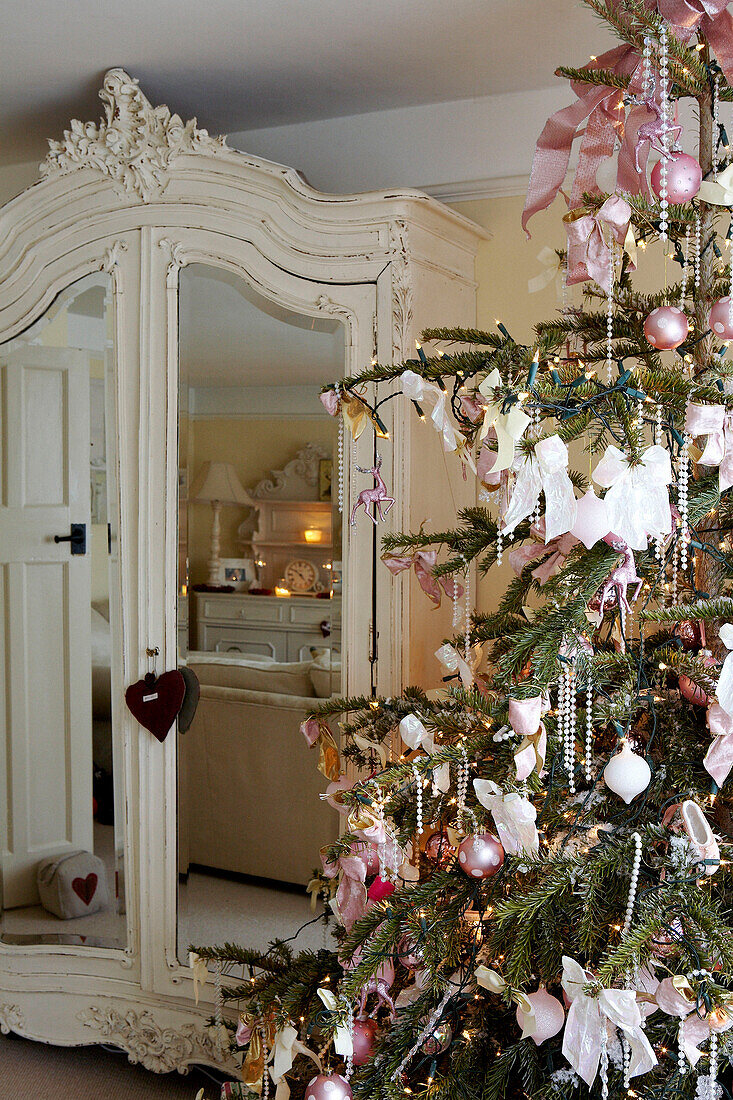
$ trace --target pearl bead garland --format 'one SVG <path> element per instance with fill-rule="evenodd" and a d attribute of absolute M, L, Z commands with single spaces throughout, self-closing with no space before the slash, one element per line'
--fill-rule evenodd
<path fill-rule="evenodd" d="M 592 779 L 593 723 L 593 684 L 592 671 L 589 671 L 586 692 L 585 742 L 584 770 L 586 782 L 590 783 Z"/>
<path fill-rule="evenodd" d="M 354 1063 L 353 1058 L 354 1016 L 353 1005 L 349 1002 L 347 1016 L 347 1027 L 351 1041 L 351 1048 L 346 1057 L 345 1069 L 344 1076 L 346 1080 L 350 1079 L 353 1073 Z"/>
<path fill-rule="evenodd" d="M 716 1031 L 711 1031 L 709 1042 L 709 1065 L 708 1088 L 708 1100 L 717 1100 L 717 1083 L 718 1061 L 718 1035 Z"/>
<path fill-rule="evenodd" d="M 683 574 L 687 571 L 688 559 L 689 529 L 688 507 L 689 477 L 690 472 L 689 463 L 689 455 L 690 435 L 685 431 L 683 437 L 683 441 L 680 451 L 678 466 L 678 504 L 681 520 L 679 537 L 680 549 L 680 568 Z"/>
<path fill-rule="evenodd" d="M 614 299 L 615 253 L 615 244 L 613 240 L 610 247 L 609 268 L 609 274 L 607 292 L 606 342 L 606 381 L 610 384 L 612 379 L 613 363 L 613 321 Z"/>
<path fill-rule="evenodd" d="M 713 178 L 716 182 L 718 178 L 718 167 L 719 163 L 718 146 L 720 138 L 720 102 L 719 87 L 720 75 L 716 73 L 713 85 L 713 99 L 712 104 L 713 126 L 712 155 Z"/>
<path fill-rule="evenodd" d="M 263 1019 L 261 1019 L 258 1028 L 261 1036 L 263 1055 L 263 1063 L 264 1065 L 263 1074 L 261 1096 L 261 1100 L 268 1100 L 270 1088 L 270 1078 L 267 1066 L 269 1055 L 267 1030 Z"/>
<path fill-rule="evenodd" d="M 423 792 L 422 781 L 416 763 L 412 762 L 412 770 L 416 786 L 416 831 L 419 838 L 423 830 Z"/>
<path fill-rule="evenodd" d="M 344 507 L 344 484 L 345 480 L 344 463 L 344 425 L 341 404 L 341 396 L 340 385 L 337 381 L 335 388 L 335 392 L 337 399 L 337 415 L 339 420 L 338 429 L 338 512 L 343 515 Z"/>
<path fill-rule="evenodd" d="M 571 663 L 566 663 L 563 668 L 560 677 L 558 693 L 558 727 L 559 739 L 563 749 L 563 764 L 568 777 L 569 793 L 575 795 L 575 737 L 577 717 L 576 704 L 576 694 L 573 681 L 574 677 L 574 669 Z"/>
<path fill-rule="evenodd" d="M 680 1076 L 684 1076 L 687 1071 L 687 1059 L 685 1049 L 685 1018 L 683 1015 L 680 1019 L 678 1035 L 678 1072 Z"/>
<path fill-rule="evenodd" d="M 635 832 L 631 835 L 635 845 L 635 850 L 630 880 L 630 886 L 626 910 L 625 919 L 622 931 L 622 938 L 626 936 L 630 930 L 638 885 L 638 880 L 642 856 L 642 840 L 639 832 Z"/>
<path fill-rule="evenodd" d="M 700 285 L 701 263 L 701 222 L 699 212 L 696 212 L 695 217 L 694 261 L 694 285 L 697 290 Z"/>
<path fill-rule="evenodd" d="M 393 1073 L 392 1078 L 393 1081 L 399 1079 L 405 1067 L 417 1052 L 429 1034 L 431 1034 L 445 1007 L 452 995 L 450 985 L 443 995 L 440 1002 L 430 1014 L 425 1025 L 414 1044 L 407 1052 Z"/>
<path fill-rule="evenodd" d="M 466 807 L 466 798 L 468 785 L 469 769 L 469 765 L 466 752 L 465 745 L 461 744 L 461 750 L 462 758 L 458 768 L 456 783 L 457 793 L 457 802 L 456 827 L 459 832 L 463 830 L 463 824 Z"/>
<path fill-rule="evenodd" d="M 660 85 L 661 131 L 661 144 L 663 149 L 660 172 L 660 205 L 661 211 L 659 236 L 662 241 L 667 241 L 668 180 L 669 136 L 669 96 L 668 37 L 666 24 L 662 22 L 659 41 L 660 47 L 660 61 L 659 65 Z"/>

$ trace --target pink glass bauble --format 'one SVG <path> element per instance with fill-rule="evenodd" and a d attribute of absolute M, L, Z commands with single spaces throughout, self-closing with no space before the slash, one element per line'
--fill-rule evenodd
<path fill-rule="evenodd" d="M 482 879 L 493 876 L 503 864 L 504 858 L 504 850 L 500 842 L 492 833 L 479 834 L 466 836 L 457 849 L 459 865 L 466 875 L 473 878 Z"/>
<path fill-rule="evenodd" d="M 688 320 L 683 311 L 677 306 L 668 305 L 655 308 L 648 316 L 644 323 L 644 332 L 647 340 L 656 350 L 672 350 L 682 344 L 687 337 L 689 330 Z"/>
<path fill-rule="evenodd" d="M 421 948 L 410 935 L 405 935 L 400 940 L 397 946 L 397 955 L 402 965 L 409 969 L 415 969 L 423 963 L 423 954 Z"/>
<path fill-rule="evenodd" d="M 691 201 L 698 193 L 702 180 L 702 170 L 697 160 L 689 154 L 683 153 L 674 153 L 667 159 L 667 199 L 670 204 L 677 205 Z M 661 182 L 662 160 L 653 167 L 651 174 L 651 186 L 657 197 L 661 199 Z"/>
<path fill-rule="evenodd" d="M 378 873 L 379 869 L 379 854 L 377 846 L 358 841 L 351 845 L 351 853 L 356 856 L 360 857 L 364 862 L 366 867 L 367 875 L 373 875 Z"/>
<path fill-rule="evenodd" d="M 535 1029 L 530 1036 L 538 1046 L 547 1039 L 557 1034 L 563 1026 L 565 1018 L 565 1011 L 560 1001 L 542 988 L 536 992 L 526 996 L 534 1011 Z M 516 1015 L 517 1021 L 524 1033 L 526 1016 L 519 1006 Z"/>
<path fill-rule="evenodd" d="M 733 339 L 733 324 L 731 320 L 732 315 L 730 296 L 725 296 L 716 302 L 712 306 L 709 317 L 709 327 L 718 337 L 724 340 L 728 340 Z"/>
<path fill-rule="evenodd" d="M 444 864 L 448 862 L 454 853 L 454 849 L 451 844 L 447 833 L 443 831 L 436 831 L 427 840 L 425 846 L 425 857 L 433 863 Z"/>
<path fill-rule="evenodd" d="M 593 486 L 589 488 L 577 503 L 577 511 L 575 523 L 570 532 L 589 549 L 597 542 L 609 533 L 610 527 L 607 516 L 607 507 L 604 501 L 596 496 Z"/>
<path fill-rule="evenodd" d="M 361 1066 L 371 1057 L 378 1028 L 377 1024 L 372 1018 L 355 1019 L 353 1030 L 353 1061 L 355 1066 Z"/>
<path fill-rule="evenodd" d="M 421 1047 L 422 1051 L 426 1054 L 434 1057 L 444 1052 L 451 1045 L 453 1034 L 450 1024 L 446 1021 L 437 1024 L 424 1040 Z M 423 1017 L 420 1022 L 421 1026 L 424 1027 L 428 1024 L 428 1017 Z"/>
<path fill-rule="evenodd" d="M 395 884 L 378 876 L 377 876 L 369 887 L 367 893 L 369 898 L 374 902 L 378 902 L 390 896 L 395 890 Z"/>
<path fill-rule="evenodd" d="M 349 1100 L 353 1094 L 348 1081 L 342 1075 L 335 1074 L 319 1074 L 310 1081 L 306 1088 L 305 1095 L 305 1100 Z"/>

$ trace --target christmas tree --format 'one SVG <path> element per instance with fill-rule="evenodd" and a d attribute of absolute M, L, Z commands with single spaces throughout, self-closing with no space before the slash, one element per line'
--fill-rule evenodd
<path fill-rule="evenodd" d="M 348 426 L 365 413 L 379 430 L 377 401 L 402 401 L 480 481 L 479 506 L 459 513 L 456 529 L 386 537 L 382 560 L 437 602 L 444 592 L 457 608 L 456 636 L 439 650 L 447 687 L 436 694 L 409 687 L 398 698 L 329 699 L 303 724 L 344 821 L 341 838 L 325 853 L 311 889 L 324 892 L 338 921 L 335 950 L 297 953 L 292 944 L 275 943 L 266 954 L 228 945 L 192 948 L 194 967 L 214 969 L 221 988 L 216 1019 L 242 1060 L 241 1082 L 224 1087 L 227 1095 L 291 1093 L 309 1100 L 419 1096 L 432 1098 L 715 1097 L 727 1094 L 733 1045 L 733 893 L 726 857 L 733 832 L 733 657 L 732 532 L 733 400 L 726 342 L 733 337 L 730 250 L 733 165 L 720 107 L 733 99 L 733 21 L 724 0 L 584 0 L 616 33 L 622 44 L 580 68 L 562 68 L 576 99 L 548 121 L 536 149 L 524 220 L 551 204 L 564 182 L 573 141 L 581 141 L 566 217 L 567 247 L 557 254 L 568 287 L 581 286 L 583 302 L 536 326 L 533 345 L 519 344 L 508 331 L 430 329 L 414 362 L 372 366 L 324 391 L 322 402 Z M 492 614 L 463 609 L 461 581 L 471 564 L 486 572 L 507 556 L 516 574 Z M 650 296 L 634 291 L 631 275 L 648 248 L 662 251 L 671 281 Z M 692 100 L 699 126 L 698 158 L 683 152 L 677 103 Z M 346 760 L 362 777 L 351 786 L 342 776 Z"/>

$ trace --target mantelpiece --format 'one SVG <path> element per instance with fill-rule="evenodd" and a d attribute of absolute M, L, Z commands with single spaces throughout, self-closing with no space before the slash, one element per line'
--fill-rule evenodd
<path fill-rule="evenodd" d="M 178 960 L 176 948 L 176 736 L 159 744 L 135 723 L 122 704 L 121 688 L 146 672 L 146 647 L 157 648 L 162 666 L 175 666 L 177 630 L 177 322 L 179 271 L 191 263 L 212 265 L 243 278 L 267 299 L 306 316 L 335 318 L 346 328 L 344 373 L 353 374 L 375 355 L 382 363 L 407 358 L 419 329 L 429 323 L 475 323 L 474 258 L 482 232 L 447 207 L 414 190 L 339 196 L 316 193 L 294 170 L 243 154 L 161 107 L 153 108 L 132 78 L 118 68 L 107 73 L 101 93 L 106 117 L 99 123 L 74 122 L 41 165 L 41 180 L 0 210 L 0 343 L 21 335 L 71 283 L 97 271 L 109 274 L 113 322 L 108 335 L 114 359 L 114 419 L 120 515 L 119 574 L 113 644 L 113 708 L 122 746 L 127 948 L 0 944 L 0 1029 L 64 1045 L 110 1042 L 153 1071 L 184 1070 L 191 1063 L 221 1064 L 222 1055 L 205 1024 L 212 1005 L 211 983 L 195 1005 L 191 970 Z M 431 652 L 450 630 L 449 611 L 433 612 L 412 585 L 396 582 L 383 571 L 373 578 L 377 533 L 367 521 L 343 526 L 343 690 L 392 692 L 400 681 L 435 682 Z M 397 500 L 382 531 L 446 522 L 466 493 L 459 469 L 447 463 L 437 438 L 412 418 L 391 420 L 382 471 Z M 367 432 L 349 455 L 362 467 L 373 463 Z M 345 483 L 346 509 L 364 484 L 348 465 Z"/>

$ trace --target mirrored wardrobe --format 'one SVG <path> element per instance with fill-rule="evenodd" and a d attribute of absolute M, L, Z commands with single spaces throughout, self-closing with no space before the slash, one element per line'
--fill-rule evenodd
<path fill-rule="evenodd" d="M 293 933 L 311 917 L 306 888 L 322 846 L 339 834 L 339 816 L 322 798 L 327 782 L 298 728 L 305 715 L 331 694 L 392 694 L 401 683 L 440 684 L 434 651 L 451 629 L 450 607 L 435 611 L 405 576 L 396 580 L 378 560 L 383 533 L 446 522 L 469 493 L 458 464 L 447 461 L 437 433 L 385 404 L 380 473 L 396 502 L 382 524 L 349 515 L 377 457 L 371 430 L 353 442 L 347 432 L 339 464 L 339 427 L 317 399 L 322 384 L 356 373 L 367 363 L 404 361 L 423 325 L 475 323 L 474 260 L 482 231 L 443 205 L 415 191 L 343 196 L 320 195 L 291 169 L 250 157 L 146 99 L 134 78 L 116 68 L 103 78 L 101 120 L 74 124 L 51 147 L 39 180 L 0 211 L 0 1030 L 65 1045 L 111 1043 L 156 1072 L 227 1060 L 212 1028 L 213 982 L 195 991 L 187 947 L 230 939 L 257 947 Z M 196 672 L 201 692 L 195 713 L 154 737 L 124 705 L 128 687 L 182 668 Z M 320 946 L 323 927 L 306 928 L 297 946 Z"/>

